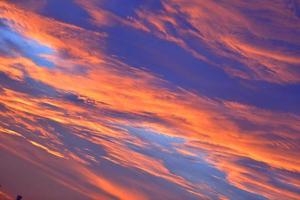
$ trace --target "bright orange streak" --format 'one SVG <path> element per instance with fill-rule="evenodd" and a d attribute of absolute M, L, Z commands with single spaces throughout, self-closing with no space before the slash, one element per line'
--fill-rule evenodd
<path fill-rule="evenodd" d="M 61 153 L 51 150 L 48 148 L 36 142 L 32 141 L 29 140 L 30 143 L 39 148 L 40 148 L 53 155 L 61 158 L 65 158 L 64 157 Z"/>

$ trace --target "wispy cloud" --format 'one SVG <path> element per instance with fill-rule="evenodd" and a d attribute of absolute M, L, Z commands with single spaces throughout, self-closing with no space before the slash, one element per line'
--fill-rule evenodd
<path fill-rule="evenodd" d="M 1 168 L 0 173 L 28 172 L 14 183 L 10 182 L 10 194 L 19 189 L 30 199 L 37 199 L 47 192 L 51 198 L 96 199 L 257 199 L 274 199 L 281 197 L 300 199 L 299 193 L 300 163 L 298 157 L 300 137 L 299 113 L 274 110 L 223 98 L 214 98 L 165 77 L 150 67 L 136 66 L 120 55 L 110 54 L 110 37 L 120 27 L 136 31 L 147 38 L 155 37 L 160 41 L 168 41 L 206 66 L 210 76 L 207 80 L 223 76 L 220 69 L 234 79 L 247 81 L 248 87 L 257 80 L 276 85 L 299 84 L 299 74 L 296 68 L 300 61 L 294 46 L 299 45 L 296 35 L 298 23 L 295 12 L 282 12 L 281 7 L 288 9 L 288 5 L 277 3 L 268 8 L 269 14 L 261 11 L 270 4 L 257 5 L 232 1 L 219 3 L 192 1 L 188 3 L 179 0 L 161 1 L 158 5 L 134 4 L 121 14 L 110 8 L 110 3 L 103 1 L 82 1 L 68 2 L 74 8 L 86 11 L 84 24 L 74 23 L 42 11 L 52 5 L 45 2 L 35 9 L 24 9 L 29 5 L 0 2 L 1 27 L 0 40 L 6 47 L 0 54 L 0 126 L 1 148 L 6 152 L 0 155 L 16 168 Z M 41 190 L 32 192 L 31 186 L 25 183 L 30 173 L 33 184 L 40 184 Z M 272 26 L 277 30 L 282 25 L 287 32 L 274 33 L 264 26 Z M 161 65 L 172 63 L 162 57 L 154 58 Z M 58 189 L 56 193 L 50 194 L 48 184 Z M 123 42 L 121 38 L 114 44 L 120 49 Z M 190 61 L 183 59 L 187 73 Z M 134 38 L 127 42 L 138 46 Z M 231 93 L 230 88 L 224 87 L 225 93 Z M 229 65 L 236 62 L 240 68 Z M 242 86 L 244 82 L 235 81 Z M 251 12 L 258 13 L 251 17 Z M 0 180 L 8 181 L 7 177 Z"/>

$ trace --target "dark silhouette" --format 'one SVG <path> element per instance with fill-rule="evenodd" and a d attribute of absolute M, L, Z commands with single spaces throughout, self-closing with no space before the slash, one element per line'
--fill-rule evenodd
<path fill-rule="evenodd" d="M 21 195 L 17 195 L 16 200 L 22 200 L 23 197 Z M 0 184 L 0 189 L 2 187 Z M 0 191 L 1 193 L 1 189 Z"/>
<path fill-rule="evenodd" d="M 21 200 L 22 198 L 22 196 L 18 195 L 16 198 L 16 200 Z"/>

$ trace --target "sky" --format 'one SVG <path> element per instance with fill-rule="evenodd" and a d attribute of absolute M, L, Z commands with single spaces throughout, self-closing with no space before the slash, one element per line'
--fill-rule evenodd
<path fill-rule="evenodd" d="M 26 200 L 52 200 L 61 199 L 84 200 L 240 200 L 300 200 L 300 0 L 294 0 L 217 0 L 43 0 L 1 0 L 0 5 L 0 198 L 8 200 L 20 195 Z"/>

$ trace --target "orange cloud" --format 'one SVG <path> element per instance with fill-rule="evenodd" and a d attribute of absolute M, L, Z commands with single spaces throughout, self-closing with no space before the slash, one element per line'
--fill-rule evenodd
<path fill-rule="evenodd" d="M 162 1 L 163 9 L 159 11 L 141 10 L 136 11 L 137 16 L 132 24 L 143 24 L 136 27 L 154 34 L 159 37 L 175 43 L 189 52 L 195 57 L 199 59 L 220 67 L 233 76 L 249 79 L 255 79 L 278 83 L 299 83 L 299 74 L 297 69 L 300 59 L 299 55 L 296 51 L 288 49 L 285 44 L 299 45 L 296 29 L 300 27 L 299 21 L 292 14 L 283 4 L 276 4 L 270 5 L 264 2 L 253 3 L 236 1 L 226 2 L 209 2 L 191 1 L 172 0 L 168 1 Z M 196 49 L 190 44 L 190 40 L 194 40 L 193 44 L 200 43 L 205 46 L 218 57 L 235 60 L 252 71 L 253 75 L 249 76 L 249 72 L 244 72 L 233 67 L 225 64 L 213 62 L 200 51 Z M 171 32 L 170 25 L 176 30 L 176 36 Z M 182 27 L 182 21 L 190 26 L 190 28 Z M 268 21 L 271 23 L 262 23 L 259 17 Z M 262 12 L 263 9 L 268 10 L 269 13 Z M 276 42 L 283 44 L 279 46 Z M 249 13 L 258 13 L 252 15 Z"/>
<path fill-rule="evenodd" d="M 299 116 L 287 113 L 275 112 L 233 102 L 210 99 L 175 86 L 149 72 L 133 68 L 105 53 L 105 48 L 101 46 L 105 40 L 105 34 L 91 31 L 41 16 L 30 11 L 26 11 L 2 1 L 0 5 L 3 10 L 1 17 L 9 21 L 9 25 L 21 34 L 55 50 L 55 54 L 49 57 L 55 64 L 54 68 L 41 67 L 28 58 L 20 57 L 16 59 L 1 57 L 0 71 L 19 85 L 26 85 L 27 77 L 46 87 L 39 86 L 46 95 L 36 96 L 27 91 L 19 91 L 13 86 L 1 90 L 0 103 L 5 106 L 7 112 L 1 112 L 1 129 L 2 147 L 38 167 L 52 179 L 89 198 L 151 199 L 151 192 L 155 193 L 154 188 L 147 188 L 145 183 L 132 183 L 134 177 L 128 175 L 128 180 L 119 183 L 117 178 L 105 176 L 101 170 L 98 171 L 92 167 L 102 162 L 108 162 L 125 170 L 134 170 L 175 185 L 194 197 L 210 198 L 203 193 L 208 186 L 194 184 L 185 177 L 176 174 L 161 160 L 134 150 L 128 144 L 147 149 L 147 143 L 136 137 L 123 127 L 130 126 L 151 130 L 170 138 L 182 138 L 184 145 L 177 145 L 177 153 L 184 156 L 198 156 L 184 147 L 205 151 L 210 155 L 207 159 L 212 165 L 226 173 L 228 181 L 240 189 L 271 198 L 278 194 L 293 199 L 300 199 L 299 195 L 270 182 L 270 177 L 258 171 L 235 162 L 234 158 L 245 158 L 264 164 L 273 169 L 289 171 L 291 173 L 300 173 L 300 162 L 298 158 L 300 133 Z M 164 23 L 169 23 L 178 28 L 181 34 L 190 34 L 206 41 L 211 48 L 218 48 L 219 41 L 244 56 L 249 57 L 271 69 L 270 62 L 298 63 L 300 58 L 262 48 L 257 48 L 241 40 L 228 37 L 230 29 L 238 31 L 240 26 L 247 27 L 259 36 L 264 30 L 254 30 L 252 23 L 232 6 L 227 8 L 221 5 L 192 1 L 183 5 L 184 1 L 177 0 L 164 5 L 168 14 L 162 13 L 158 16 L 147 14 L 147 18 L 160 34 L 160 36 L 179 43 L 195 54 L 199 55 L 183 41 L 169 35 Z M 180 11 L 187 15 L 187 19 L 203 36 L 197 35 L 195 31 L 183 31 L 172 16 L 179 13 L 173 5 L 180 5 Z M 258 75 L 258 79 L 279 82 L 299 82 L 299 76 L 276 68 L 276 81 Z M 110 18 L 110 15 L 100 16 L 90 6 L 85 5 L 95 19 Z M 289 174 L 284 182 L 290 182 L 298 189 L 300 184 Z M 98 152 L 103 151 L 103 155 L 92 154 L 92 149 L 80 147 L 79 142 L 82 146 L 87 143 Z M 73 94 L 77 99 L 68 99 L 65 94 Z M 221 19 L 220 27 L 210 26 Z M 172 197 L 172 193 L 162 194 L 158 191 L 161 196 Z M 121 113 L 124 117 L 116 117 L 113 113 Z M 16 140 L 12 140 L 12 136 L 23 136 Z M 67 138 L 74 142 L 67 145 Z M 138 17 L 145 17 L 141 11 Z M 69 178 L 66 172 L 75 176 Z M 217 50 L 220 55 L 227 55 Z M 221 29 L 217 34 L 215 28 Z M 199 59 L 205 59 L 202 54 Z M 80 185 L 75 180 L 85 184 Z M 138 190 L 133 185 L 139 185 Z"/>

